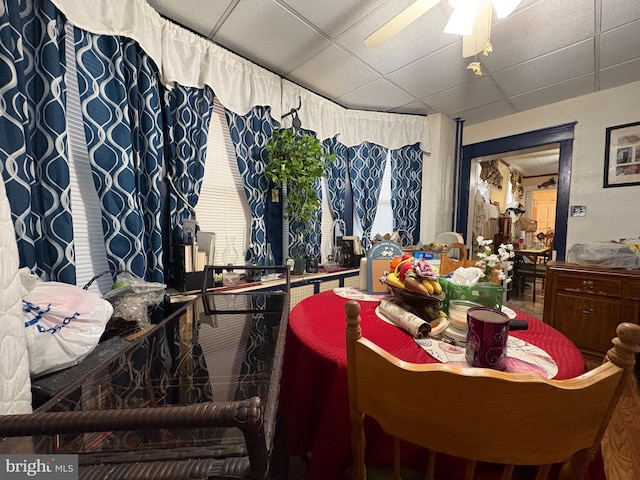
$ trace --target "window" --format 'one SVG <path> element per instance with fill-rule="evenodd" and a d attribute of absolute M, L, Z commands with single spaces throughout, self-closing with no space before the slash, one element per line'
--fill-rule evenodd
<path fill-rule="evenodd" d="M 65 75 L 67 87 L 67 132 L 69 144 L 69 160 L 71 200 L 76 270 L 76 284 L 83 287 L 95 276 L 109 269 L 102 231 L 101 207 L 93 182 L 80 105 L 74 47 L 73 41 L 66 41 L 67 69 Z M 104 293 L 112 287 L 111 275 L 103 275 L 90 286 L 90 290 Z M 67 39 L 73 39 L 73 25 L 67 21 L 66 28 Z"/>
<path fill-rule="evenodd" d="M 232 242 L 238 254 L 237 264 L 243 264 L 246 251 L 248 247 L 248 236 L 251 216 L 240 173 L 237 166 L 234 146 L 230 136 L 223 105 L 215 98 L 209 130 L 204 176 L 199 201 L 195 208 L 197 220 L 201 231 L 216 233 L 215 264 L 223 264 L 222 254 L 228 241 Z"/>
<path fill-rule="evenodd" d="M 394 224 L 393 213 L 391 205 L 391 161 L 390 150 L 387 150 L 387 153 L 385 166 L 375 219 L 371 231 L 371 239 L 377 234 L 383 235 L 388 233 L 391 234 L 394 230 Z M 354 234 L 362 238 L 363 229 L 354 208 Z"/>

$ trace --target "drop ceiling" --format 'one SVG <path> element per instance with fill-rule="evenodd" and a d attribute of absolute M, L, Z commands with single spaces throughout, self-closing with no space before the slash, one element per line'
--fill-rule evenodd
<path fill-rule="evenodd" d="M 485 75 L 477 76 L 466 68 L 471 60 L 462 58 L 462 37 L 442 32 L 451 11 L 447 0 L 443 1 L 382 45 L 373 48 L 363 45 L 366 37 L 415 0 L 172 0 L 147 0 L 161 15 L 266 68 L 347 108 L 426 115 L 439 112 L 453 118 L 461 118 L 469 125 L 640 80 L 640 0 L 523 0 L 515 12 L 505 19 L 493 22 L 491 40 L 494 51 L 487 57 L 478 55 Z"/>

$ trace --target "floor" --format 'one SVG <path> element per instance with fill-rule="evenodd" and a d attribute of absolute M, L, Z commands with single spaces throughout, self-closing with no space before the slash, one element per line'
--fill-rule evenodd
<path fill-rule="evenodd" d="M 541 279 L 537 279 L 536 292 L 536 301 L 533 303 L 532 296 L 532 290 L 530 282 L 525 286 L 524 293 L 519 295 L 515 294 L 515 289 L 509 292 L 508 299 L 505 305 L 515 310 L 520 311 L 542 320 L 543 318 L 544 296 L 542 289 L 542 284 Z"/>

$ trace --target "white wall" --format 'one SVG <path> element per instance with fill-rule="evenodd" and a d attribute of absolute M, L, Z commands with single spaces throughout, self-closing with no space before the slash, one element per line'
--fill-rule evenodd
<path fill-rule="evenodd" d="M 422 178 L 420 241 L 424 243 L 433 242 L 437 234 L 451 230 L 453 214 L 453 172 L 455 148 L 455 123 L 446 116 L 440 113 L 428 115 L 430 134 L 430 152 L 424 155 L 423 171 Z"/>
<path fill-rule="evenodd" d="M 607 127 L 640 121 L 640 81 L 627 85 L 579 97 L 478 124 L 465 127 L 463 140 L 466 145 L 576 121 L 570 188 L 570 205 L 587 205 L 587 217 L 568 217 L 567 250 L 575 243 L 612 240 L 640 236 L 640 216 L 637 212 L 640 204 L 640 186 L 603 188 L 605 144 L 605 131 Z"/>

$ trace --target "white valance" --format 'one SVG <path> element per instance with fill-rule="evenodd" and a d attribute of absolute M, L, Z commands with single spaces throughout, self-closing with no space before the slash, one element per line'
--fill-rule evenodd
<path fill-rule="evenodd" d="M 274 119 L 279 121 L 282 115 L 298 105 L 298 99 L 303 100 L 299 115 L 303 128 L 315 131 L 321 140 L 340 134 L 338 140 L 347 146 L 356 145 L 366 140 L 393 149 L 419 142 L 423 151 L 430 151 L 428 118 L 420 116 L 353 110 L 342 107 L 291 82 L 284 80 L 277 75 L 190 31 L 164 19 L 144 0 L 51 0 L 74 25 L 92 33 L 108 35 L 121 35 L 136 40 L 154 61 L 159 69 L 162 83 L 169 86 L 175 82 L 185 86 L 197 87 L 210 86 L 223 106 L 242 116 L 256 106 L 269 106 Z"/>
<path fill-rule="evenodd" d="M 303 128 L 313 130 L 320 139 L 331 138 L 337 134 L 340 142 L 348 146 L 353 146 L 368 141 L 394 149 L 420 142 L 422 151 L 429 152 L 429 129 L 427 117 L 414 115 L 407 115 L 347 109 L 291 82 L 283 79 L 282 84 L 282 109 L 284 113 L 297 106 L 300 100 L 302 105 L 298 113 Z M 290 116 L 286 120 L 290 122 Z"/>

